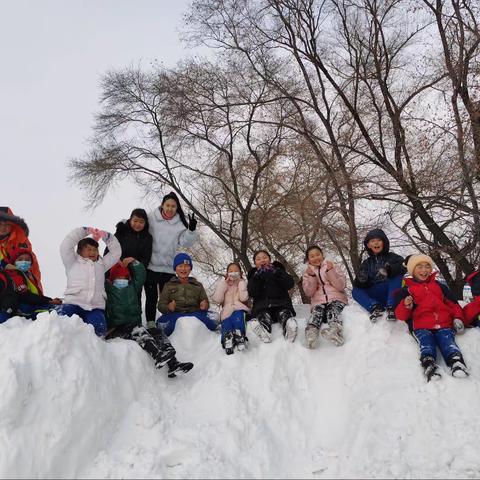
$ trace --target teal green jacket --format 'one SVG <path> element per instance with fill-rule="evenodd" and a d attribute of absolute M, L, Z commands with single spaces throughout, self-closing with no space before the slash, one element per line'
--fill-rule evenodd
<path fill-rule="evenodd" d="M 142 312 L 140 303 L 138 298 L 146 278 L 146 269 L 140 262 L 136 261 L 130 264 L 129 267 L 132 277 L 127 287 L 121 289 L 114 287 L 111 281 L 107 280 L 105 283 L 105 288 L 107 296 L 106 307 L 107 328 L 109 329 L 124 325 L 142 325 Z"/>

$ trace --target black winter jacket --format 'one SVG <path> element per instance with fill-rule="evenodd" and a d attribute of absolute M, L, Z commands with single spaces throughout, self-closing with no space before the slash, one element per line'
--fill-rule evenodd
<path fill-rule="evenodd" d="M 376 229 L 369 232 L 365 238 L 364 243 L 365 249 L 368 253 L 369 257 L 362 262 L 358 276 L 354 279 L 354 286 L 360 288 L 368 288 L 375 284 L 380 283 L 389 279 L 406 273 L 406 269 L 404 265 L 404 258 L 401 256 L 389 251 L 390 245 L 389 240 L 385 233 L 380 229 Z M 380 254 L 376 255 L 367 247 L 367 243 L 374 238 L 380 238 L 384 244 L 383 250 Z M 381 269 L 386 269 L 387 277 L 383 277 L 379 271 Z"/>
<path fill-rule="evenodd" d="M 260 271 L 256 268 L 251 269 L 248 274 L 248 291 L 253 300 L 252 313 L 252 317 L 267 309 L 282 307 L 289 310 L 294 317 L 296 314 L 289 294 L 289 290 L 294 287 L 294 280 L 286 271 L 284 267 L 280 262 L 274 261 L 272 265 L 274 269 L 266 272 Z"/>
<path fill-rule="evenodd" d="M 148 230 L 148 224 L 146 224 L 144 229 L 140 232 L 136 232 L 131 228 L 128 220 L 119 222 L 116 226 L 116 230 L 115 235 L 121 246 L 122 250 L 121 259 L 132 257 L 139 261 L 141 263 L 147 268 L 152 254 L 152 244 L 153 240 L 151 235 Z M 106 255 L 108 250 L 104 251 Z"/>

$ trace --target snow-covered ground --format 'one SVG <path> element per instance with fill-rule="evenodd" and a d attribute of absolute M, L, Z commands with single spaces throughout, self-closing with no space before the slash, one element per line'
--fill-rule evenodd
<path fill-rule="evenodd" d="M 457 339 L 472 373 L 468 379 L 454 379 L 446 372 L 441 380 L 426 384 L 419 365 L 417 347 L 401 322 L 371 324 L 363 311 L 355 304 L 344 310 L 346 344 L 339 348 L 322 341 L 317 351 L 304 348 L 303 327 L 295 344 L 286 344 L 276 325 L 272 344 L 262 344 L 250 333 L 250 349 L 227 356 L 222 352 L 218 334 L 208 331 L 200 322 L 189 318 L 180 319 L 171 338 L 181 360 L 195 362 L 195 367 L 187 376 L 168 380 L 165 370 L 155 371 L 151 359 L 133 342 L 118 340 L 105 342 L 94 336 L 93 329 L 79 320 L 45 314 L 34 323 L 16 317 L 0 326 L 0 478 L 154 478 L 259 478 L 263 477 L 346 478 L 370 477 L 435 478 L 480 477 L 478 400 L 480 396 L 480 329 L 472 329 Z M 304 327 L 307 309 L 300 307 L 299 326 Z"/>

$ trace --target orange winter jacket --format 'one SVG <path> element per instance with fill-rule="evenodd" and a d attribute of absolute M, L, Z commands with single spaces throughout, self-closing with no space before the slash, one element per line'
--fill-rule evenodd
<path fill-rule="evenodd" d="M 41 281 L 41 274 L 37 258 L 32 250 L 32 246 L 28 238 L 29 230 L 27 225 L 23 219 L 13 214 L 12 210 L 8 207 L 0 207 L 0 221 L 9 223 L 11 226 L 11 232 L 4 238 L 0 240 L 0 264 L 2 269 L 8 264 L 13 264 L 17 256 L 19 251 L 24 250 L 30 251 L 32 256 L 32 263 L 31 272 L 37 280 L 40 293 L 43 292 Z"/>

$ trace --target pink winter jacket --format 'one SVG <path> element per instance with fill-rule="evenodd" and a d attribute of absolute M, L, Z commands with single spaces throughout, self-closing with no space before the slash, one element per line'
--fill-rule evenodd
<path fill-rule="evenodd" d="M 239 310 L 249 311 L 249 308 L 242 302 L 246 302 L 248 300 L 249 296 L 247 289 L 247 284 L 245 280 L 241 279 L 232 285 L 228 285 L 226 279 L 222 278 L 218 283 L 212 299 L 215 303 L 222 305 L 222 309 L 220 315 L 221 320 L 223 320 L 231 315 L 234 311 Z"/>
<path fill-rule="evenodd" d="M 311 309 L 316 305 L 328 303 L 334 300 L 337 300 L 347 304 L 348 300 L 345 290 L 346 284 L 346 279 L 344 273 L 336 266 L 327 272 L 327 262 L 325 259 L 320 268 L 311 266 L 307 267 L 303 275 L 303 287 L 305 294 L 311 298 Z M 315 274 L 310 273 L 313 269 Z"/>

